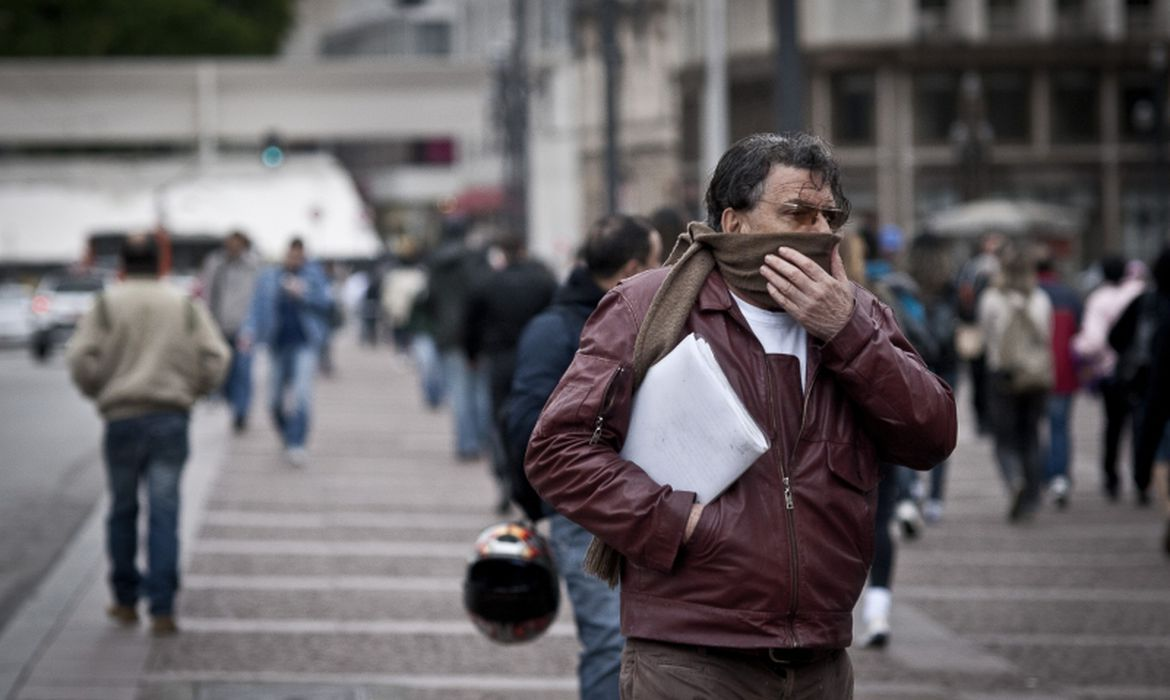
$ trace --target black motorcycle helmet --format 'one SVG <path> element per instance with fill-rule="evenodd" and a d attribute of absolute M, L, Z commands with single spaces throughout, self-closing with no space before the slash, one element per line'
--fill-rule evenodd
<path fill-rule="evenodd" d="M 551 626 L 559 606 L 559 583 L 547 542 L 530 523 L 506 522 L 493 525 L 483 530 L 476 540 L 474 553 L 468 563 L 463 592 L 464 606 L 476 627 L 486 636 L 494 641 L 507 644 L 530 641 L 540 636 Z"/>

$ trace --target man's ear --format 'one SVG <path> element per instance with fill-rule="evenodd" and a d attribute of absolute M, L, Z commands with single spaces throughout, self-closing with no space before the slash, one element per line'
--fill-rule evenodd
<path fill-rule="evenodd" d="M 619 272 L 618 280 L 623 280 L 645 269 L 645 267 L 641 261 L 634 259 L 628 259 L 623 265 Z"/>
<path fill-rule="evenodd" d="M 723 232 L 728 233 L 736 233 L 741 232 L 743 221 L 739 214 L 735 209 L 729 207 L 724 209 L 721 215 L 721 227 Z"/>

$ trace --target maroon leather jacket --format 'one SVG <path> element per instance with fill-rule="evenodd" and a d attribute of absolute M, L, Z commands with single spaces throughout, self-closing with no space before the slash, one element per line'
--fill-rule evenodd
<path fill-rule="evenodd" d="M 637 274 L 607 294 L 584 328 L 578 353 L 544 408 L 527 450 L 526 470 L 534 487 L 552 506 L 626 555 L 621 594 L 622 632 L 629 637 L 719 647 L 844 648 L 852 641 L 852 610 L 863 587 L 872 558 L 878 460 L 926 470 L 950 455 L 956 440 L 956 411 L 951 389 L 929 370 L 903 337 L 890 310 L 855 284 L 855 310 L 844 328 L 829 342 L 809 341 L 807 374 L 809 390 L 802 396 L 792 357 L 765 354 L 717 271 L 707 278 L 682 333 L 696 332 L 709 343 L 730 382 L 771 441 L 771 448 L 719 497 L 705 507 L 690 540 L 683 545 L 684 528 L 695 495 L 657 484 L 633 463 L 619 457 L 631 413 L 633 348 L 638 329 L 667 269 Z"/>

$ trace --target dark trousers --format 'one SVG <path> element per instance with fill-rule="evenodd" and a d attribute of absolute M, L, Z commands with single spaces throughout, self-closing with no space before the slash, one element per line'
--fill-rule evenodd
<path fill-rule="evenodd" d="M 1105 419 L 1102 470 L 1104 487 L 1111 495 L 1116 495 L 1119 487 L 1119 478 L 1117 470 L 1117 463 L 1122 433 L 1132 412 L 1132 402 L 1128 392 L 1122 383 L 1109 378 L 1101 383 L 1101 395 L 1103 403 Z"/>
<path fill-rule="evenodd" d="M 893 465 L 882 465 L 883 475 L 879 483 L 875 516 L 874 556 L 869 579 L 869 585 L 891 589 L 896 553 L 896 546 L 890 532 L 890 525 L 901 492 L 900 477 L 900 468 Z"/>
<path fill-rule="evenodd" d="M 641 639 L 628 639 L 623 653 L 620 679 L 622 700 L 678 700 L 696 698 L 727 700 L 852 700 L 854 679 L 851 661 L 845 650 L 830 650 L 811 662 L 788 664 L 774 662 L 765 655 L 738 654 L 730 650 L 707 650 L 697 647 L 664 643 Z"/>
<path fill-rule="evenodd" d="M 1043 481 L 1043 471 L 1040 454 L 1039 434 L 1041 421 L 1046 409 L 1047 392 L 1014 393 L 1006 389 L 1006 378 L 992 374 L 989 378 L 990 402 L 995 433 L 995 455 L 1006 486 L 1014 495 L 1022 491 L 1019 498 L 1023 513 L 1029 513 L 1038 505 Z"/>

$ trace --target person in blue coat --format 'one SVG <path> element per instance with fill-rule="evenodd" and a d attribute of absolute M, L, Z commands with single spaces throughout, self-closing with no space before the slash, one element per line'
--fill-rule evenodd
<path fill-rule="evenodd" d="M 287 460 L 295 466 L 304 466 L 307 460 L 306 443 L 309 428 L 313 381 L 318 369 L 320 350 L 328 336 L 333 304 L 328 280 L 320 264 L 307 259 L 303 241 L 295 237 L 289 245 L 282 264 L 265 270 L 258 279 L 250 310 L 240 333 L 241 350 L 246 352 L 253 344 L 267 345 L 270 355 L 269 405 L 274 422 L 281 436 Z"/>
<path fill-rule="evenodd" d="M 567 587 L 582 648 L 578 668 L 580 696 L 583 700 L 617 700 L 619 696 L 619 672 L 624 639 L 620 632 L 620 592 L 586 573 L 581 566 L 592 535 L 542 502 L 529 485 L 522 466 L 527 443 L 543 406 L 576 354 L 582 327 L 605 293 L 627 277 L 661 264 L 662 238 L 647 220 L 617 214 L 604 217 L 591 227 L 582 250 L 583 264 L 573 269 L 565 283 L 558 288 L 549 307 L 526 323 L 516 350 L 515 372 L 502 415 L 509 464 L 514 465 L 511 473 L 513 498 L 533 521 L 548 517 L 556 566 Z"/>

